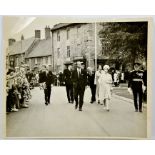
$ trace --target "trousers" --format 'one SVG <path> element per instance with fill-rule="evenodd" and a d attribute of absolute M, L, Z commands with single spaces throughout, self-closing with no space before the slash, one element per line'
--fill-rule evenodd
<path fill-rule="evenodd" d="M 73 85 L 66 85 L 66 90 L 68 102 L 72 101 L 72 103 L 74 99 L 73 94 Z"/>
<path fill-rule="evenodd" d="M 51 89 L 51 85 L 47 85 L 45 89 L 44 88 L 45 100 L 46 103 L 50 103 Z"/>
<path fill-rule="evenodd" d="M 77 88 L 74 90 L 75 95 L 74 93 L 75 97 L 76 107 L 80 106 L 79 107 L 79 109 L 82 109 L 84 96 L 85 88 L 81 89 Z"/>

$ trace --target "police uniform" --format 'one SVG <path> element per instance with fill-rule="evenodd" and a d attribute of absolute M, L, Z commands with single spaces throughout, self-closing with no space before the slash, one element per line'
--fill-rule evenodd
<path fill-rule="evenodd" d="M 144 71 L 142 70 L 133 70 L 132 72 L 131 70 L 128 86 L 128 88 L 131 88 L 133 93 L 134 103 L 136 113 L 139 109 L 139 112 L 142 112 L 142 97 L 143 93 L 142 86 L 144 83 Z M 137 103 L 138 101 L 138 96 L 139 98 L 139 104 Z"/>

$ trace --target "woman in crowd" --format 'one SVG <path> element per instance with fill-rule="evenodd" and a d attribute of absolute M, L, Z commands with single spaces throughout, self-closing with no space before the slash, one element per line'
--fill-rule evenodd
<path fill-rule="evenodd" d="M 29 102 L 29 100 L 31 97 L 31 93 L 29 88 L 29 84 L 26 77 L 25 72 L 25 68 L 21 68 L 19 71 L 16 67 L 15 71 L 14 69 L 9 69 L 9 71 L 7 73 L 7 87 L 6 85 L 7 91 L 7 112 L 16 112 L 21 108 L 28 108 L 28 104 L 25 102 Z"/>
<path fill-rule="evenodd" d="M 17 107 L 18 109 L 18 101 L 19 101 L 17 96 L 18 94 L 16 93 L 18 93 L 16 88 L 15 81 L 15 75 L 16 77 L 15 70 L 13 69 L 9 69 L 9 71 L 7 73 L 7 79 L 6 77 L 7 83 L 6 82 L 7 86 L 6 84 L 7 92 L 7 103 L 6 107 L 7 106 L 6 108 L 7 112 L 11 112 L 12 111 L 16 112 L 18 111 Z"/>
<path fill-rule="evenodd" d="M 109 105 L 111 97 L 112 83 L 112 78 L 111 74 L 108 73 L 108 72 L 110 68 L 108 65 L 104 65 L 102 75 L 101 73 L 100 77 L 98 81 L 100 86 L 99 97 L 100 95 L 100 101 L 103 101 L 105 103 L 106 109 L 108 112 L 109 110 Z"/>
<path fill-rule="evenodd" d="M 100 94 L 99 96 L 100 92 L 99 94 L 100 90 L 100 88 L 99 79 L 103 71 L 102 68 L 101 64 L 100 66 L 99 64 L 98 69 L 95 74 L 95 78 L 94 83 L 96 86 L 96 99 L 98 102 L 99 105 L 100 103 Z"/>

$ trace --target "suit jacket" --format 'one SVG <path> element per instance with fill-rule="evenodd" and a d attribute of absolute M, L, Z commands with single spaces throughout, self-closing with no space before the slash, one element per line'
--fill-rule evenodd
<path fill-rule="evenodd" d="M 95 78 L 95 73 L 93 71 L 92 75 L 88 74 L 88 84 L 91 88 L 95 86 L 94 82 Z"/>
<path fill-rule="evenodd" d="M 51 71 L 46 72 L 48 73 L 44 72 L 41 72 L 39 75 L 39 83 L 41 83 L 45 82 L 47 86 L 48 86 L 54 83 L 54 77 Z"/>
<path fill-rule="evenodd" d="M 72 78 L 73 84 L 75 89 L 85 89 L 85 87 L 87 84 L 87 72 L 85 70 L 81 69 L 81 72 L 79 76 L 78 77 L 78 73 L 77 69 L 75 69 L 72 74 Z"/>
<path fill-rule="evenodd" d="M 65 69 L 64 72 L 64 80 L 66 85 L 72 85 L 73 84 L 72 79 L 72 71 L 71 71 L 67 69 Z"/>

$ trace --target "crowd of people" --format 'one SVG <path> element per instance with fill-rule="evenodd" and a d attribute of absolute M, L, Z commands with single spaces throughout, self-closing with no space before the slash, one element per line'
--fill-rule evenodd
<path fill-rule="evenodd" d="M 28 108 L 29 106 L 29 102 L 31 98 L 30 84 L 29 84 L 26 73 L 25 68 L 24 66 L 19 67 L 15 67 L 15 69 L 11 68 L 7 71 L 6 82 L 6 95 L 7 93 L 6 100 L 6 108 L 7 112 L 16 112 L 21 108 Z"/>
<path fill-rule="evenodd" d="M 76 110 L 79 104 L 79 110 L 82 111 L 84 93 L 85 91 L 85 86 L 89 84 L 91 92 L 91 96 L 90 103 L 98 102 L 96 103 L 103 105 L 105 110 L 110 111 L 110 103 L 113 86 L 117 87 L 118 85 L 119 87 L 120 82 L 128 82 L 128 92 L 132 94 L 133 94 L 134 103 L 135 111 L 138 112 L 142 112 L 142 102 L 146 102 L 146 98 L 147 94 L 146 90 L 147 82 L 147 73 L 146 69 L 145 71 L 141 69 L 141 64 L 139 63 L 135 63 L 134 66 L 134 70 L 130 72 L 121 72 L 117 70 L 110 71 L 110 66 L 108 65 L 98 65 L 98 67 L 97 71 L 94 71 L 93 68 L 89 67 L 86 70 L 84 66 L 79 63 L 81 62 L 77 62 L 77 66 L 72 70 L 73 67 L 72 64 L 67 64 L 67 68 L 64 71 L 64 76 L 68 101 L 69 103 L 73 103 L 74 98 L 75 100 L 75 108 Z"/>
<path fill-rule="evenodd" d="M 58 74 L 53 74 L 51 66 L 42 65 L 42 67 L 39 71 L 35 72 L 30 70 L 23 66 L 17 67 L 14 69 L 9 69 L 7 73 L 7 101 L 6 108 L 7 112 L 15 112 L 22 108 L 29 108 L 29 102 L 31 98 L 31 91 L 35 86 L 39 86 L 40 88 L 44 90 L 45 98 L 45 105 L 50 104 L 50 99 L 52 87 L 53 85 L 58 86 L 65 86 L 66 90 L 67 98 L 69 103 L 75 103 L 75 109 L 79 109 L 79 111 L 82 111 L 84 96 L 86 87 L 90 87 L 91 92 L 91 96 L 90 103 L 97 103 L 104 106 L 107 111 L 110 111 L 110 103 L 113 86 L 118 87 L 120 82 L 128 81 L 128 91 L 133 94 L 135 110 L 136 111 L 142 112 L 142 100 L 144 91 L 146 95 L 146 72 L 140 69 L 140 64 L 135 62 L 134 66 L 134 70 L 130 74 L 128 73 L 127 75 L 117 70 L 110 71 L 110 65 L 98 65 L 97 71 L 90 67 L 86 68 L 82 62 L 78 61 L 76 65 L 71 62 L 66 64 L 66 69 L 62 72 Z"/>

